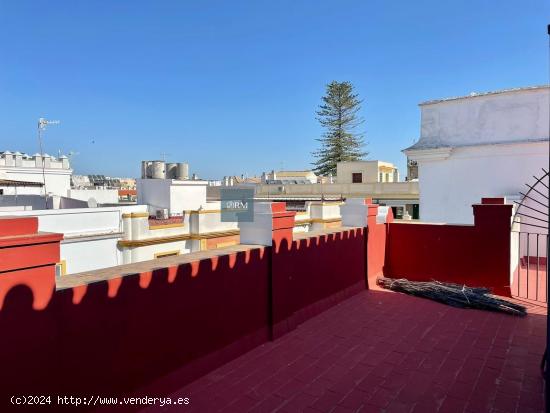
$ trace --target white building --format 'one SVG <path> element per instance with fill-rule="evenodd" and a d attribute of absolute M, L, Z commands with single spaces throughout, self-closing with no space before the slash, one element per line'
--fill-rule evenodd
<path fill-rule="evenodd" d="M 149 214 L 150 205 L 137 205 L 88 208 L 84 207 L 52 209 L 29 209 L 25 207 L 0 208 L 0 216 L 37 216 L 40 231 L 61 233 L 65 236 L 61 242 L 60 259 L 58 270 L 59 275 L 73 274 L 87 271 L 159 258 L 170 255 L 176 255 L 234 244 L 238 243 L 237 222 L 221 222 L 220 202 L 206 202 L 206 194 L 198 201 L 193 186 L 184 186 L 177 189 L 187 191 L 200 207 L 192 210 L 181 210 L 179 216 L 166 219 L 155 219 Z M 156 182 L 164 187 L 165 181 Z M 181 197 L 186 198 L 185 193 L 180 193 Z"/>
<path fill-rule="evenodd" d="M 189 165 L 186 163 L 167 163 L 164 161 L 157 160 L 155 161 L 142 161 L 142 168 L 141 179 L 136 180 L 137 198 L 137 203 L 148 205 L 150 215 L 164 212 L 167 216 L 181 216 L 185 210 L 196 210 L 201 208 L 206 202 L 206 194 L 208 181 L 193 179 L 189 180 Z"/>
<path fill-rule="evenodd" d="M 239 176 L 224 176 L 219 185 L 219 186 L 227 186 L 244 187 L 244 188 L 249 187 L 254 187 L 254 186 L 262 183 L 262 178 L 256 177 L 246 177 L 243 175 Z M 218 186 L 218 185 L 211 184 L 209 180 L 209 186 Z"/>
<path fill-rule="evenodd" d="M 157 174 L 158 178 L 147 177 L 145 173 L 145 178 L 137 181 L 140 198 L 140 205 L 100 207 L 89 208 L 91 195 L 97 203 L 115 203 L 111 196 L 118 192 L 105 189 L 70 189 L 66 191 L 70 197 L 52 196 L 47 198 L 48 208 L 44 205 L 45 198 L 39 195 L 0 196 L 0 216 L 37 216 L 40 231 L 62 233 L 64 237 L 61 242 L 60 255 L 57 271 L 60 276 L 192 252 L 238 244 L 238 231 L 237 222 L 222 222 L 220 202 L 206 202 L 207 181 L 169 178 Z M 158 209 L 167 211 L 167 216 L 155 217 Z M 3 198 L 10 198 L 11 203 L 3 204 Z"/>
<path fill-rule="evenodd" d="M 159 210 L 167 210 L 169 216 L 181 216 L 187 210 L 199 210 L 206 202 L 206 194 L 208 183 L 207 181 L 201 181 L 169 179 L 146 179 L 137 179 L 137 203 L 148 205 L 150 215 L 156 215 Z"/>
<path fill-rule="evenodd" d="M 58 265 L 59 269 L 59 275 L 69 274 L 123 264 L 123 257 L 122 252 L 117 246 L 118 241 L 122 239 L 124 234 L 122 219 L 123 214 L 142 212 L 147 208 L 143 206 L 123 206 L 125 207 L 53 209 L 0 211 L 0 216 L 34 216 L 38 218 L 39 231 L 61 233 L 65 236 L 61 242 L 60 254 L 61 259 Z"/>
<path fill-rule="evenodd" d="M 0 191 L 4 195 L 44 195 L 45 191 L 49 194 L 60 196 L 67 196 L 67 192 L 70 188 L 72 170 L 70 169 L 69 160 L 66 156 L 60 156 L 58 159 L 47 154 L 42 155 L 36 154 L 31 156 L 17 152 L 6 151 L 0 154 L 0 178 L 8 180 L 41 183 L 45 183 L 45 186 L 27 187 L 4 187 L 0 186 Z"/>
<path fill-rule="evenodd" d="M 263 172 L 261 181 L 264 183 L 276 183 L 299 184 L 309 183 L 313 184 L 317 183 L 317 177 L 315 173 L 310 170 L 298 171 L 276 171 L 272 171 L 267 173 Z"/>
<path fill-rule="evenodd" d="M 420 219 L 433 222 L 472 223 L 473 219 L 471 205 L 480 202 L 481 197 L 518 196 L 520 191 L 526 190 L 525 184 L 532 180 L 533 175 L 540 176 L 544 167 L 548 171 L 549 137 L 549 85 L 505 90 L 431 101 L 421 103 L 421 132 L 419 141 L 403 151 L 409 158 L 418 163 L 418 175 L 420 187 Z"/>
<path fill-rule="evenodd" d="M 87 202 L 89 206 L 105 204 L 117 204 L 119 201 L 118 189 L 69 189 L 67 192 L 67 197 L 73 199 L 79 200 Z"/>
<path fill-rule="evenodd" d="M 355 161 L 337 162 L 337 173 L 336 182 L 340 184 L 363 183 L 388 182 L 399 182 L 399 171 L 392 163 L 375 160 L 367 161 L 362 160 L 360 161 Z"/>

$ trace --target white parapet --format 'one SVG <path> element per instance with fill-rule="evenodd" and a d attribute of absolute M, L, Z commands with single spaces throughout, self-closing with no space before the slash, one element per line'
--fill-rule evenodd
<path fill-rule="evenodd" d="M 379 206 L 377 215 L 376 220 L 377 223 L 386 223 L 387 221 L 388 214 L 391 207 L 387 206 Z"/>
<path fill-rule="evenodd" d="M 368 205 L 365 204 L 365 198 L 348 198 L 344 204 L 340 206 L 340 212 L 342 219 L 342 226 L 355 227 L 367 227 Z"/>
<path fill-rule="evenodd" d="M 137 203 L 149 205 L 149 212 L 154 215 L 157 209 L 168 209 L 171 215 L 180 215 L 187 210 L 198 210 L 206 204 L 206 193 L 207 181 L 191 180 L 161 179 L 136 179 L 138 197 Z"/>
<path fill-rule="evenodd" d="M 273 219 L 273 214 L 271 206 L 271 202 L 254 202 L 253 220 L 250 222 L 239 222 L 238 226 L 240 230 L 240 240 L 241 244 L 246 244 L 272 246 Z"/>
<path fill-rule="evenodd" d="M 311 226 L 311 230 L 317 230 L 324 229 L 328 223 L 336 221 L 341 219 L 340 211 L 340 207 L 342 203 L 338 201 L 315 201 L 310 203 L 310 211 L 312 224 Z"/>

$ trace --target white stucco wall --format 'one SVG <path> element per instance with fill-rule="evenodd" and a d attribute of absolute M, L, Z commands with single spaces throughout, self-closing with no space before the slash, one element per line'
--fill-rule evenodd
<path fill-rule="evenodd" d="M 432 144 L 453 146 L 470 145 L 486 143 L 512 142 L 517 140 L 538 139 L 548 139 L 549 111 L 549 87 L 543 87 L 513 90 L 477 96 L 424 103 L 420 105 L 421 111 L 421 140 L 424 145 Z"/>
<path fill-rule="evenodd" d="M 221 231 L 226 231 L 238 229 L 238 225 L 237 222 L 222 222 L 222 218 L 220 210 L 221 206 L 219 201 L 214 203 L 208 203 L 208 208 L 206 208 L 201 212 L 212 211 L 211 213 L 198 213 L 192 212 L 189 217 L 190 227 L 190 233 L 205 233 Z"/>
<path fill-rule="evenodd" d="M 278 172 L 271 171 L 273 172 L 264 173 L 262 182 L 265 182 L 265 179 L 272 180 L 296 180 L 301 181 L 305 180 L 311 183 L 317 183 L 317 175 L 312 171 L 276 171 Z M 230 185 L 234 185 L 231 182 Z M 230 176 L 230 181 L 232 178 Z"/>
<path fill-rule="evenodd" d="M 141 204 L 150 205 L 151 212 L 155 212 L 151 208 L 156 209 L 169 209 L 170 205 L 170 180 L 162 179 L 136 179 L 137 199 L 137 203 Z"/>
<path fill-rule="evenodd" d="M 419 186 L 417 181 L 409 181 L 407 182 L 395 182 L 352 184 L 342 184 L 338 183 L 330 184 L 312 184 L 272 185 L 263 184 L 256 187 L 256 196 L 275 196 L 279 195 L 294 196 L 316 196 L 327 195 L 351 197 L 357 197 L 361 196 L 379 199 L 411 200 L 411 203 L 416 203 L 419 195 Z"/>
<path fill-rule="evenodd" d="M 47 192 L 60 196 L 66 196 L 67 192 L 70 188 L 70 179 L 72 171 L 67 169 L 45 169 L 46 187 Z M 44 181 L 41 168 L 4 167 L 0 166 L 0 177 L 12 180 L 44 183 Z M 44 194 L 44 188 L 40 187 L 17 187 L 17 194 Z M 15 194 L 14 188 L 5 188 L 4 194 Z"/>
<path fill-rule="evenodd" d="M 95 239 L 75 240 L 69 243 L 62 243 L 60 249 L 61 259 L 66 261 L 66 275 L 75 274 L 81 272 L 110 267 L 122 264 L 122 257 L 120 252 L 117 248 L 118 235 L 113 237 L 102 239 Z"/>
<path fill-rule="evenodd" d="M 496 197 L 512 195 L 516 195 L 528 189 L 525 184 L 533 181 L 532 175 L 541 176 L 543 167 L 548 170 L 548 155 L 549 147 L 548 142 L 531 143 L 454 148 L 447 159 L 421 161 L 420 166 L 419 184 L 420 192 L 420 220 L 435 222 L 464 223 L 473 223 L 472 204 L 480 202 L 482 197 Z"/>
<path fill-rule="evenodd" d="M 39 231 L 60 233 L 65 234 L 60 246 L 61 260 L 65 261 L 68 274 L 109 267 L 122 264 L 122 256 L 116 245 L 118 240 L 122 238 L 122 222 L 121 217 L 123 213 L 146 211 L 146 206 L 129 206 L 98 208 L 85 208 L 58 210 L 10 211 L 0 211 L 0 216 L 38 216 Z"/>
<path fill-rule="evenodd" d="M 17 196 L 24 195 L 34 195 L 43 197 L 44 190 L 43 187 L 26 187 L 20 186 L 16 187 L 8 186 L 4 186 L 0 185 L 0 189 L 2 189 L 3 195 Z M 4 178 L 8 179 L 5 175 Z M 14 179 L 10 177 L 9 179 Z M 0 178 L 2 178 L 1 174 Z M 22 179 L 17 179 L 20 180 Z"/>
<path fill-rule="evenodd" d="M 183 211 L 196 210 L 202 207 L 206 204 L 206 193 L 208 182 L 206 181 L 183 181 L 173 180 L 170 189 L 171 202 L 170 207 L 171 212 L 182 215 Z"/>
<path fill-rule="evenodd" d="M 45 183 L 47 192 L 58 196 L 66 196 L 66 192 L 70 187 L 70 179 L 72 171 L 70 168 L 68 157 L 63 156 L 58 159 L 47 156 L 43 158 L 39 155 L 29 157 L 18 152 L 13 153 L 6 151 L 0 154 L 0 178 L 21 181 Z M 44 194 L 44 189 L 39 187 L 17 187 L 17 194 Z M 5 194 L 15 194 L 14 188 L 3 188 Z"/>
<path fill-rule="evenodd" d="M 86 202 L 92 198 L 99 204 L 114 204 L 118 203 L 118 190 L 114 189 L 71 189 L 66 193 L 69 198 L 81 200 Z"/>
<path fill-rule="evenodd" d="M 341 162 L 337 163 L 337 173 L 336 182 L 339 184 L 352 184 L 352 173 L 362 173 L 363 183 L 390 182 L 399 182 L 399 172 L 392 163 L 375 160 L 370 161 L 357 161 Z M 384 172 L 384 177 L 383 181 L 380 181 L 379 172 Z M 393 171 L 389 173 L 388 168 L 391 168 Z M 388 178 L 386 181 L 386 173 Z"/>
<path fill-rule="evenodd" d="M 180 215 L 187 210 L 196 210 L 206 203 L 206 193 L 208 181 L 187 181 L 167 179 L 139 179 L 136 181 L 137 189 L 137 203 L 149 205 L 149 213 L 154 214 L 157 209 L 168 209 L 171 214 Z"/>
<path fill-rule="evenodd" d="M 549 135 L 548 129 L 549 87 L 541 87 L 506 91 L 478 96 L 430 102 L 421 105 L 422 116 L 420 141 L 404 151 L 410 159 L 419 161 L 420 219 L 424 221 L 458 223 L 473 223 L 472 204 L 479 203 L 482 197 L 515 196 L 528 188 L 524 185 L 533 181 L 533 175 L 540 176 L 544 167 L 548 171 Z"/>

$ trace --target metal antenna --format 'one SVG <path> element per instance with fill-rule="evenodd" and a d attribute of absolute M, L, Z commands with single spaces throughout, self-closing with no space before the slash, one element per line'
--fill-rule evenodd
<path fill-rule="evenodd" d="M 160 154 L 163 162 L 167 162 L 166 161 L 167 156 L 171 156 L 170 155 L 169 153 L 161 152 Z"/>
<path fill-rule="evenodd" d="M 39 118 L 38 123 L 38 137 L 40 153 L 42 160 L 42 171 L 43 179 L 44 193 L 45 209 L 48 209 L 47 195 L 47 191 L 45 173 L 45 162 L 42 139 L 43 135 L 43 131 L 45 130 L 47 125 L 55 125 L 61 122 L 57 120 L 49 121 L 44 118 Z"/>

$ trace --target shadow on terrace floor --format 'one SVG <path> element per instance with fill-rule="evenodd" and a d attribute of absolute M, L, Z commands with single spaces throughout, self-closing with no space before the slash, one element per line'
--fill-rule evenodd
<path fill-rule="evenodd" d="M 544 311 L 532 312 L 524 319 L 503 314 L 454 308 L 431 301 L 375 289 L 362 292 L 302 324 L 294 331 L 273 342 L 261 346 L 173 393 L 170 397 L 189 397 L 191 402 L 185 411 L 264 412 L 324 411 L 345 412 L 539 412 L 543 411 L 543 381 L 538 367 L 544 349 L 545 323 Z M 148 411 L 162 410 L 157 407 Z"/>

